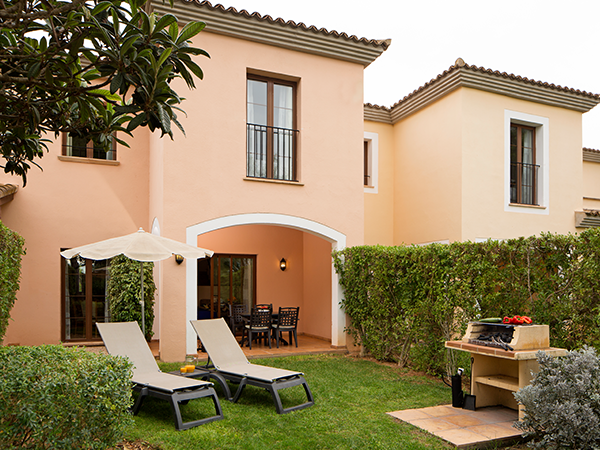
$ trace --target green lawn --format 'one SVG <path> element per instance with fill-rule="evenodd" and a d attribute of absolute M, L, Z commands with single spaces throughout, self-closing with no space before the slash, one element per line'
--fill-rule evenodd
<path fill-rule="evenodd" d="M 315 399 L 314 407 L 282 415 L 276 414 L 270 394 L 264 390 L 248 385 L 237 405 L 220 398 L 225 419 L 180 432 L 175 430 L 168 403 L 151 398 L 147 399 L 135 421 L 135 426 L 128 431 L 127 439 L 140 439 L 163 449 L 286 449 L 446 449 L 451 447 L 439 439 L 404 423 L 399 423 L 385 413 L 390 411 L 451 403 L 451 390 L 440 381 L 435 381 L 423 376 L 414 376 L 394 367 L 390 367 L 367 360 L 336 355 L 312 355 L 256 360 L 251 362 L 304 372 Z M 202 399 L 193 401 L 181 407 L 184 421 L 215 413 L 211 400 Z M 280 391 L 284 407 L 304 401 L 304 391 L 300 386 Z M 163 371 L 176 370 L 180 364 L 160 364 Z"/>

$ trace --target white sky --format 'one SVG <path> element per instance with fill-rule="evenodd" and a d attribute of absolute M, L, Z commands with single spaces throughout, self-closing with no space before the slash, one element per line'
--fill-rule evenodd
<path fill-rule="evenodd" d="M 371 39 L 392 39 L 392 46 L 365 70 L 365 88 L 364 101 L 385 106 L 390 106 L 450 67 L 459 56 L 470 64 L 593 93 L 600 94 L 600 31 L 598 25 L 600 14 L 600 0 L 308 0 L 211 0 L 212 4 L 219 4 L 271 16 Z M 600 149 L 600 105 L 583 115 L 583 146 Z"/>

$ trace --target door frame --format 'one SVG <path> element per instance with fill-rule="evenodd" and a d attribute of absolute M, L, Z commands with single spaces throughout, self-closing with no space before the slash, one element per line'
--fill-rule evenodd
<path fill-rule="evenodd" d="M 253 260 L 253 268 L 252 281 L 253 285 L 252 290 L 252 303 L 256 304 L 257 284 L 257 255 L 226 253 L 215 253 L 211 258 L 210 268 L 211 266 L 210 287 L 211 318 L 215 318 L 222 317 L 220 313 L 221 307 L 218 308 L 219 313 L 219 317 L 212 317 L 215 310 L 214 301 L 215 297 L 213 280 L 214 281 L 215 257 L 229 257 L 230 259 L 237 258 L 245 258 Z M 230 274 L 229 279 L 230 292 L 228 300 L 231 305 L 232 302 L 232 291 L 231 287 L 232 283 L 232 272 L 230 266 Z M 218 268 L 220 274 L 220 265 Z M 219 298 L 219 306 L 220 304 L 220 296 Z"/>

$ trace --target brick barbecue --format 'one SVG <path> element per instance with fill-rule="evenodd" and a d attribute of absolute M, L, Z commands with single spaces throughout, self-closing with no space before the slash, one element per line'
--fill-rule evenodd
<path fill-rule="evenodd" d="M 445 343 L 446 348 L 469 352 L 471 356 L 471 394 L 475 396 L 477 407 L 502 405 L 515 410 L 519 409 L 519 419 L 523 414 L 512 394 L 530 383 L 532 377 L 530 373 L 539 371 L 536 353 L 542 351 L 551 356 L 563 356 L 567 353 L 565 349 L 553 348 L 549 346 L 549 325 L 513 325 L 477 322 L 470 322 L 462 341 L 449 341 Z"/>

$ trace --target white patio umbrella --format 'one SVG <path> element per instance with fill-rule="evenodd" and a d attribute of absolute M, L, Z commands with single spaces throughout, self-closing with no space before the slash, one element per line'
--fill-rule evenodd
<path fill-rule="evenodd" d="M 141 297 L 142 319 L 142 329 L 145 337 L 144 291 L 143 262 L 161 261 L 175 255 L 180 255 L 186 258 L 197 259 L 212 256 L 214 252 L 209 250 L 191 246 L 177 241 L 148 233 L 141 228 L 137 232 L 120 237 L 105 240 L 63 251 L 61 255 L 66 259 L 70 259 L 78 255 L 83 258 L 95 260 L 104 260 L 122 254 L 131 259 L 141 261 Z"/>

